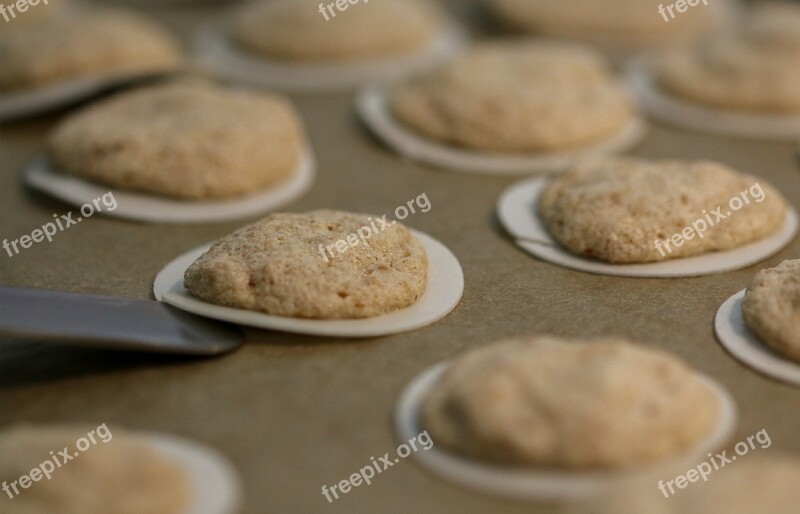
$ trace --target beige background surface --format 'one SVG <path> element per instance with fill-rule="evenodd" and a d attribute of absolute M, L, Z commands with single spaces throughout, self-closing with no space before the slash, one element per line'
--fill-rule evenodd
<path fill-rule="evenodd" d="M 760 265 L 718 276 L 672 280 L 612 278 L 579 273 L 538 261 L 515 247 L 499 227 L 494 214 L 496 199 L 514 179 L 458 175 L 403 161 L 371 138 L 354 118 L 350 94 L 295 96 L 319 160 L 319 178 L 309 194 L 286 210 L 297 211 L 327 207 L 383 214 L 425 192 L 433 205 L 429 213 L 412 216 L 407 223 L 440 239 L 461 259 L 467 285 L 462 302 L 448 318 L 423 330 L 396 336 L 357 341 L 326 339 L 250 330 L 246 347 L 220 359 L 190 360 L 33 345 L 4 344 L 0 358 L 0 424 L 74 422 L 170 432 L 215 446 L 231 459 L 244 477 L 247 512 L 551 512 L 546 506 L 535 509 L 466 490 L 438 479 L 408 459 L 329 505 L 320 493 L 321 485 L 337 483 L 382 454 L 396 450 L 390 422 L 397 394 L 412 377 L 434 363 L 505 336 L 535 332 L 574 336 L 622 335 L 678 354 L 729 388 L 739 405 L 741 416 L 736 441 L 765 427 L 774 445 L 763 452 L 800 454 L 800 390 L 778 383 L 740 365 L 722 349 L 713 336 L 712 320 L 719 304 L 746 285 L 757 270 L 800 255 L 800 240 Z M 1 284 L 150 298 L 152 280 L 163 265 L 182 252 L 226 234 L 241 224 L 147 225 L 96 216 L 15 256 L 0 255 Z M 656 125 L 633 154 L 652 157 L 713 158 L 764 178 L 776 185 L 796 207 L 800 207 L 800 170 L 795 145 L 708 136 Z M 0 130 L 0 238 L 16 239 L 72 208 L 22 187 L 18 174 L 25 162 L 40 152 L 47 133 L 63 112 L 29 121 L 5 125 Z M 204 13 L 157 13 L 185 34 Z"/>

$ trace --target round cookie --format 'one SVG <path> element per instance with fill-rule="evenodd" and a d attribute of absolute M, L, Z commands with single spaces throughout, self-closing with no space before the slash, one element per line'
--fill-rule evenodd
<path fill-rule="evenodd" d="M 235 41 L 244 48 L 253 52 L 279 59 L 305 61 L 348 60 L 408 53 L 427 45 L 443 27 L 440 13 L 428 3 L 417 0 L 382 0 L 370 2 L 349 3 L 347 9 L 341 12 L 334 8 L 335 18 L 325 9 L 328 18 L 319 10 L 331 2 L 321 3 L 315 0 L 260 0 L 244 6 L 235 18 L 232 35 Z"/>
<path fill-rule="evenodd" d="M 735 248 L 773 234 L 784 225 L 788 206 L 779 192 L 763 180 L 733 170 L 719 163 L 703 161 L 652 161 L 630 158 L 612 158 L 583 163 L 555 178 L 546 186 L 539 198 L 539 214 L 551 235 L 568 250 L 575 254 L 612 263 L 647 263 Z M 731 210 L 730 201 L 738 196 L 739 210 Z M 672 237 L 676 234 L 680 235 L 676 242 Z"/>
<path fill-rule="evenodd" d="M 458 146 L 489 152 L 528 152 L 551 151 L 584 146 L 610 137 L 620 132 L 633 118 L 631 102 L 624 88 L 609 72 L 599 54 L 583 46 L 553 42 L 505 42 L 481 44 L 437 70 L 423 75 L 397 87 L 392 93 L 391 108 L 395 117 L 412 129 L 430 138 Z"/>
<path fill-rule="evenodd" d="M 437 445 L 470 457 L 500 464 L 589 469 L 623 467 L 667 459 L 679 455 L 711 433 L 719 409 L 716 394 L 677 358 L 618 339 L 583 341 L 544 336 L 502 341 L 468 353 L 454 362 L 433 387 L 422 407 L 422 424 Z"/>
<path fill-rule="evenodd" d="M 491 5 L 496 15 L 509 25 L 526 31 L 556 36 L 577 38 L 581 40 L 596 38 L 625 41 L 631 44 L 664 41 L 680 37 L 698 34 L 712 25 L 712 15 L 707 7 L 699 5 L 665 22 L 663 16 L 659 14 L 659 5 L 664 4 L 663 0 L 605 0 L 601 2 L 594 0 L 572 0 L 568 2 L 555 2 L 551 0 L 492 0 Z"/>
<path fill-rule="evenodd" d="M 304 135 L 299 116 L 289 101 L 280 96 L 234 90 L 202 83 L 179 82 L 125 92 L 92 105 L 62 121 L 49 138 L 49 155 L 60 170 L 113 187 L 183 199 L 206 199 L 238 196 L 257 191 L 283 180 L 293 172 L 304 149 Z"/>
<path fill-rule="evenodd" d="M 181 62 L 182 54 L 179 43 L 175 38 L 147 19 L 136 14 L 120 11 L 102 10 L 98 12 L 48 17 L 35 23 L 26 24 L 18 29 L 0 31 L 0 52 L 3 57 L 3 64 L 0 68 L 0 91 L 14 91 L 42 86 L 61 81 L 98 75 L 119 75 L 156 73 L 176 69 Z"/>
<path fill-rule="evenodd" d="M 18 493 L 11 498 L 4 491 L 0 498 L 0 511 L 10 514 L 36 514 L 46 512 L 57 512 L 61 514 L 176 514 L 185 512 L 190 500 L 190 483 L 183 470 L 176 464 L 159 454 L 143 440 L 136 436 L 115 428 L 113 433 L 96 429 L 94 436 L 96 442 L 81 452 L 76 451 L 78 439 L 87 438 L 90 427 L 63 426 L 45 427 L 23 425 L 3 430 L 0 440 L 0 482 L 11 484 L 25 474 L 32 477 L 32 470 L 39 468 L 40 464 L 49 461 L 53 470 L 49 479 L 40 472 L 38 481 L 30 482 L 27 488 L 18 488 Z M 64 462 L 65 457 L 57 453 L 68 447 L 71 460 Z M 58 459 L 58 467 L 52 460 Z"/>
<path fill-rule="evenodd" d="M 738 33 L 711 39 L 698 46 L 672 50 L 659 60 L 656 71 L 659 85 L 671 94 L 709 106 L 736 110 L 793 115 L 800 115 L 800 6 L 787 4 L 766 6 L 756 9 Z"/>
<path fill-rule="evenodd" d="M 403 225 L 391 222 L 385 228 L 378 217 L 331 210 L 319 210 L 301 214 L 273 214 L 258 222 L 238 230 L 214 243 L 210 249 L 193 263 L 185 272 L 185 287 L 192 294 L 210 303 L 280 316 L 321 319 L 348 319 L 374 317 L 407 307 L 420 299 L 427 287 L 428 260 L 424 248 Z"/>
<path fill-rule="evenodd" d="M 624 483 L 600 497 L 576 504 L 564 511 L 569 514 L 729 514 L 784 513 L 796 512 L 800 501 L 800 489 L 796 488 L 800 480 L 800 459 L 786 455 L 765 456 L 748 454 L 746 458 L 737 461 L 733 464 L 707 474 L 707 481 L 699 481 L 681 489 L 673 486 L 674 493 L 667 497 L 654 485 L 662 475 L 665 480 L 663 486 L 669 495 L 665 478 L 686 474 L 686 469 L 676 469 L 674 475 L 665 471 L 659 478 L 648 477 Z M 756 442 L 756 450 L 761 450 L 760 443 Z"/>
<path fill-rule="evenodd" d="M 756 274 L 752 284 L 748 288 L 742 301 L 742 314 L 748 328 L 766 345 L 778 353 L 800 363 L 800 259 L 784 261 L 776 267 L 763 270 Z"/>

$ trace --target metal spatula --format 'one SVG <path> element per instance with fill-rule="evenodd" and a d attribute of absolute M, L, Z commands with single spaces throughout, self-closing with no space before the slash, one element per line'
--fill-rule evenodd
<path fill-rule="evenodd" d="M 139 300 L 37 289 L 9 287 L 0 287 L 0 334 L 5 337 L 43 342 L 52 342 L 101 348 L 196 355 L 213 355 L 231 351 L 243 343 L 244 335 L 239 328 L 192 315 L 156 301 Z"/>

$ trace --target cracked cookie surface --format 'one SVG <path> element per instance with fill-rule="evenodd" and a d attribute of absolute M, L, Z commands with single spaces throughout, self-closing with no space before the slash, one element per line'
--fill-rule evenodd
<path fill-rule="evenodd" d="M 214 243 L 211 248 L 191 265 L 185 273 L 185 286 L 190 293 L 210 303 L 282 316 L 318 319 L 351 319 L 377 316 L 410 306 L 422 296 L 427 287 L 428 259 L 423 246 L 405 226 L 395 223 L 386 228 L 376 223 L 379 217 L 332 210 L 319 210 L 301 214 L 273 214 L 258 222 L 238 230 Z M 358 233 L 366 234 L 365 226 L 384 229 L 370 231 L 370 237 L 359 238 Z"/>

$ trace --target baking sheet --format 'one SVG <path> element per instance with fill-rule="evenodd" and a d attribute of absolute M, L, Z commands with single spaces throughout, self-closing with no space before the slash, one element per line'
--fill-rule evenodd
<path fill-rule="evenodd" d="M 574 271 L 530 258 L 504 233 L 494 214 L 497 198 L 519 178 L 448 173 L 398 157 L 374 139 L 355 120 L 353 94 L 294 95 L 318 157 L 318 178 L 307 195 L 284 208 L 296 212 L 328 207 L 368 212 L 388 212 L 424 191 L 432 203 L 431 211 L 407 222 L 447 245 L 460 260 L 465 276 L 465 294 L 457 308 L 440 322 L 415 332 L 368 340 L 323 338 L 249 329 L 245 346 L 234 354 L 209 361 L 109 354 L 78 349 L 37 346 L 5 341 L 0 350 L 0 425 L 26 421 L 97 421 L 168 432 L 214 446 L 231 460 L 244 480 L 244 512 L 326 513 L 403 512 L 556 514 L 557 507 L 516 503 L 456 486 L 435 476 L 409 458 L 329 504 L 321 492 L 322 485 L 334 485 L 398 445 L 392 429 L 394 405 L 405 385 L 427 367 L 502 337 L 536 332 L 572 336 L 619 335 L 676 353 L 729 390 L 741 409 L 735 441 L 766 427 L 773 442 L 764 455 L 782 452 L 800 455 L 800 390 L 757 374 L 733 359 L 715 339 L 712 320 L 724 300 L 748 285 L 757 271 L 800 256 L 800 239 L 762 263 L 720 275 L 665 280 L 607 277 Z M 0 283 L 152 299 L 152 281 L 164 264 L 183 252 L 231 232 L 243 222 L 187 225 L 142 224 L 98 216 L 10 258 L 0 247 Z M 771 181 L 797 209 L 800 205 L 800 173 L 796 142 L 761 141 L 701 134 L 654 122 L 644 142 L 630 153 L 646 158 L 712 158 Z M 0 125 L 0 238 L 18 238 L 70 209 L 61 203 L 25 189 L 19 171 L 41 148 L 58 115 L 23 122 Z M 196 26 L 222 15 L 221 7 L 206 6 L 187 11 L 160 8 L 153 13 L 187 37 Z M 469 1 L 448 1 L 451 11 L 469 18 L 476 11 Z"/>

